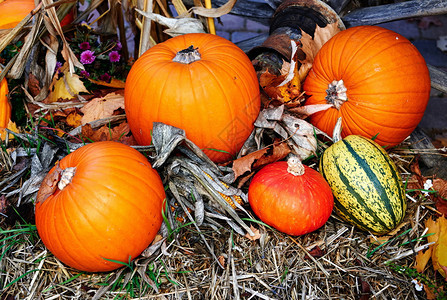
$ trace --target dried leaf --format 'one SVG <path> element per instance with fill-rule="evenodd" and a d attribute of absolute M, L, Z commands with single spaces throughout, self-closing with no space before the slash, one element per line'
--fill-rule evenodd
<path fill-rule="evenodd" d="M 136 11 L 145 17 L 158 23 L 164 26 L 168 27 L 168 29 L 164 30 L 165 33 L 173 37 L 189 33 L 205 33 L 205 30 L 201 21 L 195 18 L 186 17 L 180 18 L 182 17 L 176 18 L 170 18 L 157 14 L 136 9 Z"/>
<path fill-rule="evenodd" d="M 121 80 L 115 79 L 117 78 L 112 78 L 110 82 L 100 81 L 102 80 L 96 80 L 89 78 L 88 79 L 89 81 L 93 83 L 98 85 L 105 86 L 113 88 L 124 89 L 125 85 L 125 82 Z"/>
<path fill-rule="evenodd" d="M 268 164 L 282 159 L 288 155 L 291 151 L 290 147 L 288 146 L 286 142 L 281 142 L 269 146 L 265 148 L 250 153 L 244 156 L 233 161 L 232 169 L 234 173 L 235 179 L 247 172 L 251 172 L 253 169 L 257 169 Z"/>
<path fill-rule="evenodd" d="M 296 99 L 302 96 L 301 88 L 301 84 L 299 80 L 296 76 L 289 80 L 285 85 L 280 85 L 285 82 L 288 74 L 283 74 L 278 76 L 271 73 L 267 70 L 267 71 L 260 75 L 259 80 L 261 86 L 267 95 L 272 99 L 280 101 L 282 103 L 286 103 Z"/>
<path fill-rule="evenodd" d="M 55 75 L 52 82 L 50 86 L 50 93 L 45 102 L 53 103 L 61 99 L 72 99 L 81 92 L 88 93 L 88 91 L 85 87 L 79 76 L 75 74 L 70 74 L 68 69 L 68 65 L 64 64 L 60 69 L 62 74 L 58 75 L 58 74 Z"/>
<path fill-rule="evenodd" d="M 237 0 L 230 0 L 218 8 L 206 8 L 202 6 L 192 8 L 192 12 L 197 15 L 199 15 L 205 17 L 217 18 L 222 16 L 223 15 L 230 13 Z"/>
<path fill-rule="evenodd" d="M 292 112 L 297 115 L 301 118 L 304 119 L 309 116 L 317 112 L 323 111 L 335 106 L 332 104 L 316 104 L 314 105 L 306 105 L 293 108 L 289 108 L 289 111 Z"/>
<path fill-rule="evenodd" d="M 301 41 L 302 45 L 302 49 L 306 56 L 304 60 L 300 60 L 301 64 L 302 64 L 298 71 L 300 80 L 303 81 L 312 66 L 315 56 L 324 44 L 332 37 L 336 34 L 341 31 L 338 22 L 334 22 L 324 27 L 319 27 L 317 24 L 313 38 L 308 34 L 302 30 L 302 36 Z"/>
<path fill-rule="evenodd" d="M 39 81 L 36 76 L 32 73 L 29 73 L 28 84 L 28 88 L 30 92 L 30 93 L 33 97 L 37 96 L 40 92 L 41 90 Z"/>
<path fill-rule="evenodd" d="M 436 242 L 432 245 L 429 247 L 432 248 L 432 262 L 434 269 L 440 272 L 442 276 L 446 277 L 446 273 L 445 269 L 447 266 L 447 219 L 444 217 L 440 217 L 434 221 L 432 218 L 428 219 L 425 223 L 428 229 L 427 234 L 434 233 L 434 234 L 427 237 L 428 242 Z"/>
<path fill-rule="evenodd" d="M 10 120 L 9 120 L 8 124 L 6 128 L 11 131 L 17 133 L 19 133 L 19 129 L 17 127 L 15 123 Z M 5 140 L 8 133 L 7 132 L 5 128 L 0 128 L 0 138 L 3 142 Z M 11 139 L 15 138 L 14 137 L 14 135 L 10 133 L 9 134 L 8 138 Z"/>
<path fill-rule="evenodd" d="M 244 236 L 247 238 L 252 241 L 254 241 L 260 239 L 261 237 L 260 231 L 252 225 L 250 225 L 250 227 L 252 231 L 255 234 L 252 236 L 248 233 Z"/>
<path fill-rule="evenodd" d="M 319 246 L 315 246 L 312 250 L 308 251 L 308 255 L 309 253 L 312 257 L 317 258 L 323 257 L 326 253 L 326 251 L 322 250 Z M 310 257 L 306 254 L 304 257 L 304 259 L 310 259 Z"/>
<path fill-rule="evenodd" d="M 53 172 L 48 174 L 44 179 L 41 184 L 39 191 L 36 198 L 36 203 L 43 203 L 49 196 L 53 195 L 57 188 L 57 185 L 61 177 L 62 169 L 63 168 L 60 168 L 59 164 L 57 164 Z"/>
<path fill-rule="evenodd" d="M 113 92 L 103 97 L 93 99 L 86 104 L 81 108 L 81 112 L 84 114 L 81 120 L 81 122 L 83 125 L 90 122 L 108 117 L 113 115 L 116 110 L 120 109 L 124 109 L 124 96 L 121 94 Z"/>
<path fill-rule="evenodd" d="M 96 130 L 93 129 L 90 124 L 86 124 L 82 126 L 81 132 L 82 136 L 94 142 L 101 141 L 117 141 L 129 145 L 137 145 L 136 141 L 132 135 L 128 136 L 130 129 L 127 122 L 123 122 L 117 126 L 113 127 L 106 125 L 101 127 Z"/>
<path fill-rule="evenodd" d="M 75 112 L 73 112 L 69 114 L 68 115 L 66 118 L 66 124 L 72 127 L 77 127 L 82 125 L 81 118 L 82 120 L 82 115 L 79 114 Z"/>
<path fill-rule="evenodd" d="M 447 198 L 447 180 L 445 180 L 441 178 L 437 178 L 433 180 L 433 189 L 437 191 L 440 197 Z"/>
<path fill-rule="evenodd" d="M 4 194 L 0 196 L 0 215 L 5 215 L 7 212 L 8 202 L 6 201 L 6 197 Z"/>
<path fill-rule="evenodd" d="M 226 265 L 225 264 L 226 260 L 224 256 L 222 255 L 221 254 L 218 258 L 218 260 L 222 267 L 223 265 L 224 269 Z"/>
<path fill-rule="evenodd" d="M 430 246 L 427 250 L 418 252 L 415 258 L 415 268 L 419 273 L 423 273 L 427 264 L 430 259 L 432 255 L 433 248 L 431 247 Z"/>

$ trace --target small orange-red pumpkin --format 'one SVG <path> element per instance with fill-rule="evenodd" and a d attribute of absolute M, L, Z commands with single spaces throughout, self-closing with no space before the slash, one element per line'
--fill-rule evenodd
<path fill-rule="evenodd" d="M 239 150 L 252 131 L 260 109 L 260 99 L 259 84 L 252 63 L 243 51 L 230 41 L 216 35 L 196 33 L 177 36 L 155 46 L 144 53 L 133 65 L 126 80 L 125 93 L 125 107 L 127 119 L 131 130 L 138 143 L 142 145 L 151 144 L 152 122 L 160 122 L 184 129 L 188 138 L 201 148 L 213 161 L 220 162 L 231 159 Z"/>
<path fill-rule="evenodd" d="M 248 197 L 250 205 L 255 214 L 265 223 L 275 228 L 280 231 L 290 235 L 301 235 L 312 232 L 325 224 L 329 218 L 333 210 L 334 202 L 332 191 L 329 185 L 320 173 L 309 167 L 302 164 L 297 158 L 293 157 L 286 162 L 282 161 L 270 164 L 261 169 L 253 178 L 249 186 Z"/>
<path fill-rule="evenodd" d="M 340 32 L 330 39 L 319 51 L 316 56 L 312 67 L 303 85 L 304 90 L 310 97 L 305 104 L 318 104 L 333 103 L 336 107 L 315 114 L 310 117 L 310 122 L 331 136 L 338 117 L 342 117 L 342 138 L 351 135 L 360 135 L 371 138 L 377 135 L 376 142 L 383 146 L 392 146 L 401 143 L 415 128 L 422 118 L 429 99 L 430 89 L 430 79 L 428 69 L 424 59 L 416 48 L 404 37 L 390 30 L 375 26 L 357 26 Z"/>
<path fill-rule="evenodd" d="M 152 242 L 162 223 L 162 206 L 165 195 L 161 179 L 145 157 L 134 148 L 115 142 L 96 142 L 82 147 L 63 158 L 47 175 L 38 191 L 35 213 L 36 225 L 39 235 L 46 246 L 60 261 L 79 270 L 91 272 L 110 271 L 123 265 L 109 260 L 114 260 L 126 263 L 135 258 Z"/>

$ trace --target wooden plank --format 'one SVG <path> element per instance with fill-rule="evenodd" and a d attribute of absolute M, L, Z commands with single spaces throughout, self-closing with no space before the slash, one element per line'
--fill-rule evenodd
<path fill-rule="evenodd" d="M 441 155 L 436 149 L 431 140 L 421 128 L 417 127 L 410 136 L 409 140 L 411 144 L 411 148 L 415 150 L 416 153 L 420 152 L 421 171 L 424 176 L 428 176 L 435 175 L 440 178 L 447 179 L 447 158 Z"/>
<path fill-rule="evenodd" d="M 409 1 L 391 4 L 361 8 L 354 10 L 341 18 L 347 27 L 362 25 L 372 25 L 401 19 L 434 15 L 447 14 L 447 0 L 413 0 Z"/>
<path fill-rule="evenodd" d="M 250 19 L 256 21 L 265 25 L 269 25 L 269 20 L 273 15 L 277 7 L 275 3 L 269 1 L 263 2 L 258 2 L 246 0 L 238 0 L 231 10 L 230 14 L 235 15 L 243 16 L 245 18 Z M 223 5 L 229 0 L 212 0 L 213 7 L 218 7 Z"/>
<path fill-rule="evenodd" d="M 435 89 L 442 92 L 447 94 L 447 72 L 441 70 L 433 66 L 429 65 L 427 65 L 430 73 L 431 81 L 431 86 Z"/>

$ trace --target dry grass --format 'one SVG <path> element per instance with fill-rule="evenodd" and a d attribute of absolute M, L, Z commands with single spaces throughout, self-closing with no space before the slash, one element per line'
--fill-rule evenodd
<path fill-rule="evenodd" d="M 343 222 L 333 215 L 323 227 L 312 233 L 298 237 L 291 237 L 254 221 L 246 221 L 260 231 L 260 238 L 254 241 L 234 232 L 221 222 L 221 227 L 202 225 L 199 233 L 194 225 L 177 221 L 175 233 L 170 236 L 171 240 L 162 239 L 147 249 L 136 261 L 114 272 L 102 273 L 81 273 L 62 264 L 43 246 L 32 222 L 32 213 L 23 210 L 18 213 L 26 214 L 12 223 L 9 219 L 2 216 L 0 246 L 0 286 L 2 293 L 1 299 L 195 299 L 412 299 L 422 299 L 426 297 L 425 291 L 416 291 L 410 268 L 414 266 L 416 252 L 426 245 L 426 238 L 418 239 L 425 234 L 424 220 L 437 213 L 434 206 L 428 197 L 416 192 L 408 195 L 407 215 L 402 225 L 382 247 L 375 249 L 381 242 L 374 244 L 375 237 Z M 443 286 L 442 278 L 429 267 L 424 275 L 439 287 Z M 409 159 L 398 155 L 393 155 L 403 171 L 403 175 L 407 175 L 406 166 L 401 162 Z M 167 227 L 163 226 L 159 236 L 167 236 Z M 204 245 L 203 238 L 207 241 L 213 253 Z M 214 260 L 213 255 L 222 263 L 222 267 Z"/>

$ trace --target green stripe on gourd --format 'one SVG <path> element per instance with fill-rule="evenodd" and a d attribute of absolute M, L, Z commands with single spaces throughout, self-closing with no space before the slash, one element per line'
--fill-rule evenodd
<path fill-rule="evenodd" d="M 364 230 L 377 234 L 384 234 L 394 229 L 403 219 L 406 207 L 405 195 L 403 185 L 396 167 L 386 152 L 377 144 L 371 140 L 357 135 L 352 135 L 335 143 L 324 152 L 320 162 L 320 171 L 331 187 L 335 197 L 335 210 L 342 218 Z"/>

